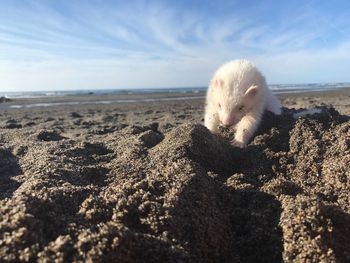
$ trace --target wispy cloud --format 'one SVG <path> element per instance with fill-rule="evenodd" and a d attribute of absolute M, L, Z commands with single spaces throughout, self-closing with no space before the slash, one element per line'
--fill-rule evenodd
<path fill-rule="evenodd" d="M 216 67 L 227 60 L 245 57 L 255 61 L 265 74 L 270 82 L 350 81 L 346 68 L 350 68 L 350 35 L 349 4 L 345 1 L 335 6 L 336 2 L 298 1 L 287 3 L 272 1 L 248 3 L 225 1 L 215 4 L 210 1 L 195 2 L 181 1 L 93 1 L 55 1 L 4 0 L 0 5 L 0 90 L 11 89 L 51 89 L 134 87 L 147 87 L 205 85 Z"/>

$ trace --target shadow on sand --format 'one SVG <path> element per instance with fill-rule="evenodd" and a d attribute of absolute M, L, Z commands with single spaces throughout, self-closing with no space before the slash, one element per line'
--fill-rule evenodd
<path fill-rule="evenodd" d="M 13 154 L 10 150 L 6 148 L 0 147 L 0 200 L 4 199 L 5 198 L 10 198 L 15 190 L 20 186 L 20 183 L 13 179 L 13 177 L 22 174 L 22 170 L 18 162 L 18 158 L 15 156 Z"/>

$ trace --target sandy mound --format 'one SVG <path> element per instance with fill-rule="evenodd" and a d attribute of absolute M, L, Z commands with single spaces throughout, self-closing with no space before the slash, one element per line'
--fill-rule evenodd
<path fill-rule="evenodd" d="M 266 115 L 264 124 L 249 147 L 242 150 L 231 147 L 222 137 L 213 135 L 202 125 L 181 125 L 163 133 L 158 130 L 158 125 L 154 123 L 148 126 L 122 126 L 98 134 L 91 127 L 80 130 L 86 137 L 68 138 L 64 131 L 72 122 L 53 125 L 51 129 L 43 130 L 14 121 L 17 127 L 8 128 L 4 122 L 0 135 L 0 261 L 40 261 L 55 260 L 63 262 L 90 260 L 96 262 L 233 262 L 319 262 L 323 260 L 345 262 L 350 261 L 350 120 L 330 108 L 324 108 L 322 112 L 311 117 L 295 120 L 291 116 L 293 110 L 286 110 L 283 116 Z M 75 114 L 71 118 L 78 119 L 82 117 Z"/>

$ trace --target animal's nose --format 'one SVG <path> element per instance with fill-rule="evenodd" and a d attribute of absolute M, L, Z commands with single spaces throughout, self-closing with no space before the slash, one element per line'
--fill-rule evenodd
<path fill-rule="evenodd" d="M 227 128 L 228 127 L 232 126 L 233 125 L 232 121 L 228 120 L 224 120 L 222 123 L 223 126 Z"/>

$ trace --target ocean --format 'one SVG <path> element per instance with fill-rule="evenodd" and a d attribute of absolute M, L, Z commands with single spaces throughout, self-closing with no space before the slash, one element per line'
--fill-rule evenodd
<path fill-rule="evenodd" d="M 37 103 L 19 104 L 11 103 L 7 105 L 3 103 L 0 108 L 27 108 L 40 107 L 59 106 L 70 105 L 93 104 L 131 103 L 140 102 L 152 102 L 172 100 L 197 99 L 206 97 L 202 94 L 208 89 L 205 87 L 192 87 L 188 88 L 151 88 L 143 89 L 105 89 L 83 90 L 71 90 L 49 91 L 17 92 L 0 92 L 0 97 L 4 97 L 10 99 L 14 102 L 18 99 L 32 98 L 59 97 L 70 97 L 70 101 L 64 101 L 45 103 Z M 275 94 L 292 93 L 299 93 L 311 91 L 324 91 L 340 89 L 350 87 L 350 83 L 312 83 L 310 84 L 272 84 L 268 86 Z M 125 99 L 103 100 L 99 99 L 94 100 L 94 96 L 113 95 L 152 94 L 156 94 L 161 92 L 165 96 L 152 98 L 152 96 L 147 96 L 147 98 L 133 99 Z M 74 96 L 92 96 L 88 101 L 73 100 Z M 183 96 L 177 96 L 175 97 L 165 95 L 167 94 L 173 94 L 182 92 Z"/>
<path fill-rule="evenodd" d="M 191 87 L 187 88 L 153 88 L 142 89 L 144 88 L 136 89 L 104 89 L 82 90 L 70 90 L 48 91 L 19 92 L 0 92 L 0 97 L 13 98 L 26 98 L 49 97 L 76 96 L 87 95 L 108 95 L 131 94 L 158 93 L 182 93 L 186 94 L 191 93 L 199 93 L 205 91 L 208 87 Z M 350 83 L 313 83 L 309 84 L 272 84 L 268 87 L 276 93 L 294 93 L 310 91 L 314 91 L 331 90 L 343 88 L 350 87 Z"/>
<path fill-rule="evenodd" d="M 155 88 L 151 89 L 149 88 L 145 89 L 139 88 L 141 89 L 104 89 L 82 90 L 71 90 L 49 91 L 44 91 L 22 92 L 0 92 L 0 97 L 4 97 L 12 99 L 19 98 L 28 98 L 49 97 L 61 97 L 68 96 L 99 95 L 97 96 L 106 95 L 114 95 L 143 94 L 148 93 L 146 94 L 157 93 L 181 93 L 186 94 L 193 93 L 197 93 L 207 90 L 203 87 L 196 87 L 194 88 Z"/>

